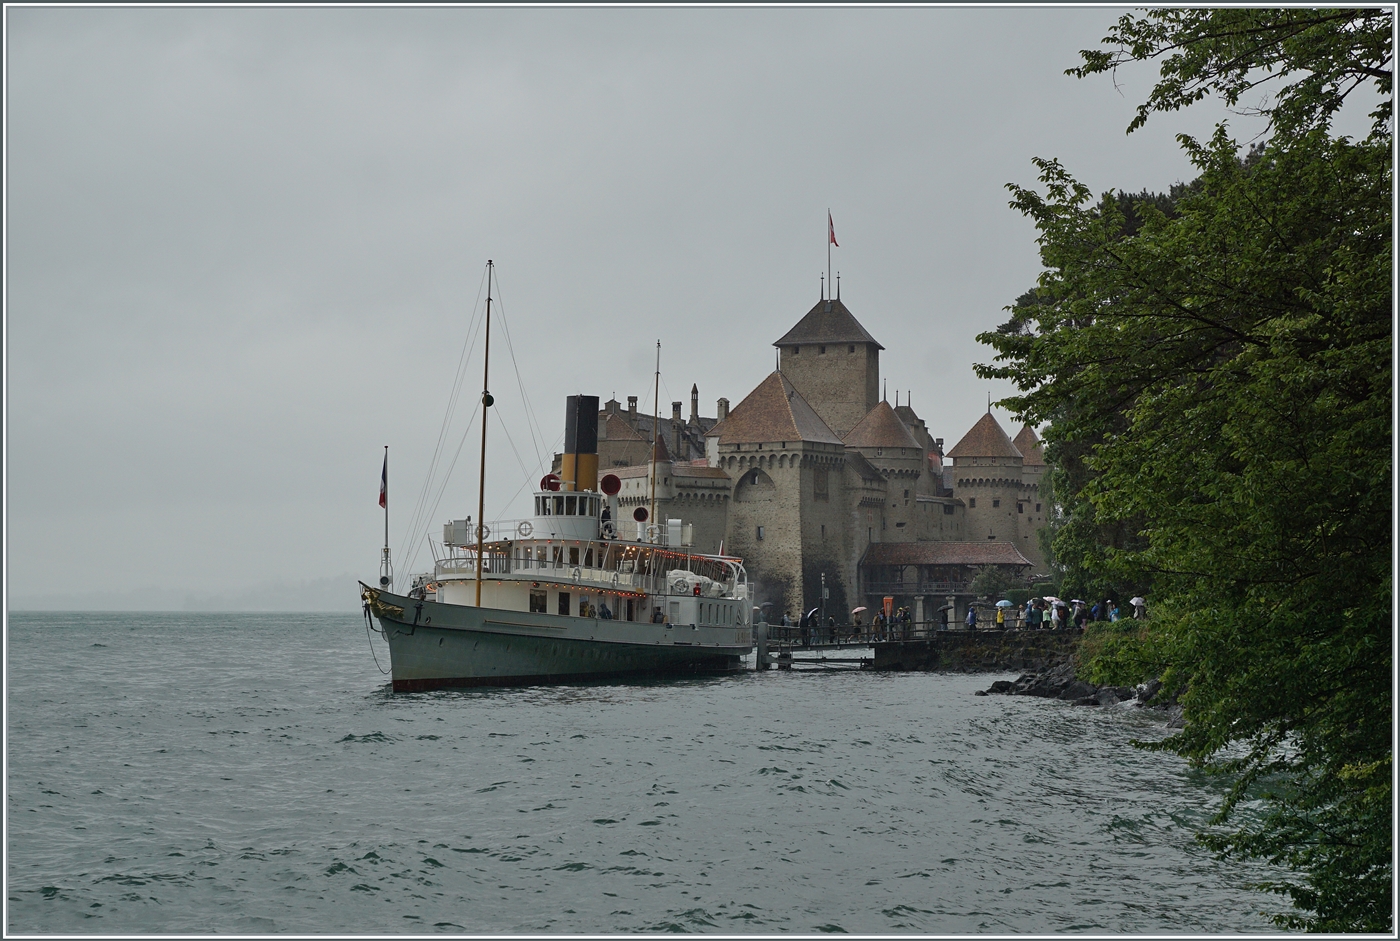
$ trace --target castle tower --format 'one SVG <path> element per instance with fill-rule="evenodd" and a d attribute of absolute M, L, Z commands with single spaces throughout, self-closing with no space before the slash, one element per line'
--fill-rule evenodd
<path fill-rule="evenodd" d="M 1049 515 L 1049 508 L 1043 500 L 1041 482 L 1047 469 L 1039 439 L 1030 425 L 1024 425 L 1012 443 L 1023 456 L 1022 489 L 1017 509 L 1022 533 L 1016 545 L 1023 555 L 1034 563 L 1036 573 L 1046 573 L 1046 564 L 1037 533 L 1045 525 Z"/>
<path fill-rule="evenodd" d="M 780 370 L 828 427 L 840 437 L 852 430 L 879 401 L 879 351 L 884 348 L 859 323 L 840 299 L 821 300 L 796 325 L 774 344 L 780 351 Z"/>
<path fill-rule="evenodd" d="M 733 483 L 727 529 L 726 550 L 743 558 L 756 589 L 755 603 L 773 602 L 770 617 L 776 621 L 783 611 L 793 614 L 820 604 L 823 574 L 831 596 L 826 603 L 830 614 L 849 610 L 847 599 L 854 596 L 854 567 L 846 563 L 849 554 L 844 475 L 845 451 L 841 441 L 783 373 L 774 371 L 709 432 L 711 460 Z"/>
<path fill-rule="evenodd" d="M 887 483 L 879 514 L 879 533 L 869 535 L 869 542 L 913 541 L 916 537 L 918 515 L 918 497 L 926 461 L 924 449 L 886 400 L 881 401 L 842 439 L 845 446 L 860 453 L 881 475 Z"/>
<path fill-rule="evenodd" d="M 1024 538 L 1017 508 L 1021 495 L 1023 468 L 1023 457 L 989 410 L 946 455 L 953 460 L 953 494 L 966 505 L 965 526 L 966 538 L 970 541 L 997 540 L 1009 542 L 1024 554 L 1030 540 Z"/>

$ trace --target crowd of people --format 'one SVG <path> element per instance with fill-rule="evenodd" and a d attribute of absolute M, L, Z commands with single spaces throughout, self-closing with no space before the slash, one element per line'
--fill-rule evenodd
<path fill-rule="evenodd" d="M 1066 601 L 1053 596 L 1032 599 L 1020 605 L 1003 602 L 997 605 L 971 604 L 964 619 L 964 626 L 969 629 L 1009 629 L 1054 630 L 1072 627 L 1081 629 L 1090 621 L 1116 622 L 1127 618 L 1141 619 L 1146 616 L 1144 598 L 1133 598 L 1130 612 L 1126 611 L 1110 598 L 1093 604 L 1077 599 Z M 952 612 L 943 608 L 933 622 L 915 623 L 907 607 L 899 607 L 888 615 L 878 610 L 867 626 L 862 617 L 865 608 L 856 609 L 849 624 L 838 624 L 834 616 L 822 618 L 817 608 L 795 619 L 787 612 L 780 617 L 778 638 L 798 642 L 802 646 L 847 643 L 872 643 L 910 640 L 928 630 L 946 630 L 954 626 L 945 619 Z"/>

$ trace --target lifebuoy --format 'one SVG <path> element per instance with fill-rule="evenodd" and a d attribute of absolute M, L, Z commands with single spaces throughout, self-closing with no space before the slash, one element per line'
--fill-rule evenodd
<path fill-rule="evenodd" d="M 575 582 L 580 581 L 581 577 L 581 570 L 579 567 L 575 567 L 572 571 L 572 577 Z"/>
<path fill-rule="evenodd" d="M 528 537 L 532 534 L 533 530 L 532 522 L 527 521 L 523 521 L 518 524 L 517 531 L 522 538 Z"/>
<path fill-rule="evenodd" d="M 614 572 L 611 577 L 611 584 L 613 588 L 617 588 L 619 584 L 620 578 L 618 573 Z"/>
<path fill-rule="evenodd" d="M 478 537 L 483 540 L 490 537 L 490 527 L 483 523 L 478 525 L 477 532 Z"/>

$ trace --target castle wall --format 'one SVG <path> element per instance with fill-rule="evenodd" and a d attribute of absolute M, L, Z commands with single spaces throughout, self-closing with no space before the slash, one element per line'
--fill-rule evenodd
<path fill-rule="evenodd" d="M 784 375 L 839 438 L 845 435 L 879 402 L 879 347 L 872 343 L 803 344 L 780 347 L 780 367 Z"/>
<path fill-rule="evenodd" d="M 966 507 L 965 530 L 969 540 L 995 539 L 1010 542 L 1022 551 L 1026 545 L 1021 520 L 1017 508 L 1022 489 L 1022 460 L 1017 457 L 958 457 L 954 464 L 954 496 L 962 500 Z"/>

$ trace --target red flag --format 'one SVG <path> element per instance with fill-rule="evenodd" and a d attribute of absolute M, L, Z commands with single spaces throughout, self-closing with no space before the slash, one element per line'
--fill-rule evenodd
<path fill-rule="evenodd" d="M 383 508 L 387 508 L 387 452 L 386 450 L 381 479 L 381 485 L 379 495 L 379 505 Z"/>
<path fill-rule="evenodd" d="M 839 244 L 836 240 L 834 233 L 834 226 L 830 212 L 828 213 L 829 235 L 829 240 L 830 244 L 839 247 Z"/>

